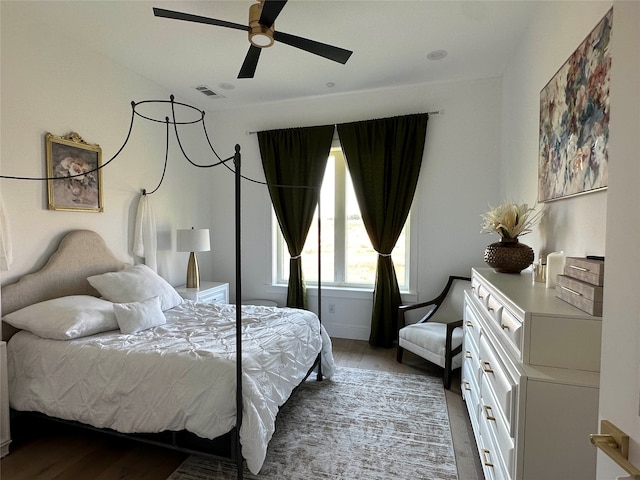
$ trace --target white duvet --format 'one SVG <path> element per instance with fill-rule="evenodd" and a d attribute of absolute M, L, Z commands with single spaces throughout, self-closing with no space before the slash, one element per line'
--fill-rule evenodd
<path fill-rule="evenodd" d="M 236 344 L 235 333 L 235 306 L 185 302 L 180 306 L 165 312 L 168 321 L 165 325 L 129 335 L 114 331 L 68 341 L 43 339 L 25 331 L 18 332 L 8 343 L 8 361 L 10 404 L 15 410 L 40 412 L 52 416 L 127 433 L 187 430 L 205 438 L 215 438 L 231 430 L 235 425 Z M 243 311 L 243 420 L 240 431 L 243 456 L 251 473 L 258 473 L 265 459 L 267 445 L 275 430 L 275 418 L 279 408 L 305 376 L 322 348 L 323 375 L 331 377 L 335 368 L 329 338 L 313 313 L 301 310 L 254 306 L 244 306 Z"/>

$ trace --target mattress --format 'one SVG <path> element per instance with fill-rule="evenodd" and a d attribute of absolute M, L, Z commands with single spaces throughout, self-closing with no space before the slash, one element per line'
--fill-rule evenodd
<path fill-rule="evenodd" d="M 126 433 L 187 430 L 201 437 L 212 439 L 227 433 L 235 426 L 236 345 L 235 330 L 235 306 L 186 302 L 166 312 L 167 324 L 129 335 L 114 331 L 66 341 L 44 339 L 22 330 L 7 345 L 10 404 L 15 410 L 40 412 L 50 416 Z M 243 421 L 239 432 L 243 455 L 250 471 L 257 474 L 263 464 L 268 443 L 274 433 L 276 414 L 293 390 L 304 378 L 322 349 L 323 375 L 331 377 L 335 369 L 329 337 L 313 313 L 304 310 L 244 305 L 242 329 L 243 375 Z"/>

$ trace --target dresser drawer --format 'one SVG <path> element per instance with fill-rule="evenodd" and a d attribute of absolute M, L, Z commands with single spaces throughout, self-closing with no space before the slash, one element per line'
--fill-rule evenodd
<path fill-rule="evenodd" d="M 514 457 L 514 440 L 513 435 L 500 412 L 496 407 L 498 403 L 489 389 L 484 389 L 480 400 L 481 410 L 481 422 L 486 422 L 486 428 L 491 434 L 493 443 L 498 450 L 507 471 L 513 471 Z"/>
<path fill-rule="evenodd" d="M 479 283 L 472 283 L 472 291 L 476 297 L 480 300 L 482 304 L 486 306 L 489 295 L 489 291 L 483 284 Z"/>
<path fill-rule="evenodd" d="M 465 389 L 465 382 L 468 384 L 466 388 L 474 390 L 477 396 L 479 395 L 479 388 L 482 372 L 479 360 L 478 350 L 473 341 L 469 336 L 466 336 L 463 341 L 463 361 L 461 378 L 462 380 L 462 389 Z"/>
<path fill-rule="evenodd" d="M 477 317 L 478 314 L 475 310 L 475 304 L 465 301 L 464 314 L 464 322 L 463 324 L 465 337 L 469 336 L 473 339 L 476 345 L 478 344 L 480 333 L 481 328 L 480 323 Z M 464 295 L 469 295 L 466 291 Z"/>
<path fill-rule="evenodd" d="M 510 480 L 511 478 L 503 457 L 502 452 L 499 446 L 489 424 L 490 422 L 481 417 L 479 421 L 481 442 L 480 455 L 481 462 L 485 476 L 485 480 Z"/>
<path fill-rule="evenodd" d="M 468 363 L 463 363 L 461 378 L 461 391 L 464 402 L 465 401 L 474 433 L 477 435 L 479 434 L 479 426 L 478 422 L 479 418 L 479 408 L 480 402 L 479 389 L 474 379 L 468 375 Z"/>
<path fill-rule="evenodd" d="M 516 381 L 512 379 L 495 353 L 484 335 L 481 335 L 479 349 L 479 359 L 482 372 L 480 387 L 480 393 L 481 397 L 489 396 L 495 401 L 495 408 L 503 417 L 509 431 L 513 435 L 515 423 L 515 415 L 514 398 L 517 391 L 517 386 Z"/>
<path fill-rule="evenodd" d="M 493 295 L 489 293 L 487 300 L 487 310 L 490 315 L 494 320 L 499 321 L 499 320 L 503 307 L 502 303 Z"/>
<path fill-rule="evenodd" d="M 211 291 L 204 293 L 199 296 L 198 301 L 205 303 L 228 303 L 228 291 L 225 289 L 215 289 Z"/>
<path fill-rule="evenodd" d="M 507 338 L 512 344 L 513 347 L 517 350 L 518 354 L 521 354 L 522 346 L 522 322 L 506 308 L 503 308 L 501 312 L 499 322 L 501 330 Z"/>

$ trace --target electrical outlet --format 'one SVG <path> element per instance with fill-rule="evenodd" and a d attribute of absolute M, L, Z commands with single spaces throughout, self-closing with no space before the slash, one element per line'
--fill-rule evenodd
<path fill-rule="evenodd" d="M 335 314 L 335 304 L 330 304 L 329 303 L 328 308 L 329 313 L 334 314 Z"/>

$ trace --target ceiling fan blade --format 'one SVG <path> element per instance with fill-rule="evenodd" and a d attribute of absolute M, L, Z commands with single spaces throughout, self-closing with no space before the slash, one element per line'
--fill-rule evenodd
<path fill-rule="evenodd" d="M 251 45 L 248 51 L 237 78 L 239 79 L 244 78 L 253 78 L 256 70 L 261 51 L 261 49 L 252 45 Z"/>
<path fill-rule="evenodd" d="M 291 46 L 323 57 L 333 61 L 345 64 L 353 52 L 345 49 L 289 34 L 283 32 L 275 31 L 274 34 L 274 40 L 284 43 Z"/>
<path fill-rule="evenodd" d="M 260 24 L 268 28 L 270 28 L 274 24 L 276 19 L 284 7 L 288 0 L 265 0 L 262 7 L 262 12 L 259 21 Z"/>
<path fill-rule="evenodd" d="M 231 22 L 185 13 L 169 10 L 153 7 L 154 16 L 159 17 L 205 24 L 230 28 L 245 31 L 249 30 L 249 26 Z"/>

